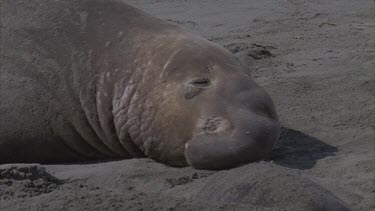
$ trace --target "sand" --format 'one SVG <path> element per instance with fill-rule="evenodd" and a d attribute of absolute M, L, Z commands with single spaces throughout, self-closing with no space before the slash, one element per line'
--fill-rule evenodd
<path fill-rule="evenodd" d="M 208 39 L 225 47 L 236 54 L 247 72 L 272 95 L 284 128 L 282 137 L 268 160 L 224 171 L 201 171 L 190 168 L 172 168 L 148 159 L 135 159 L 102 163 L 59 165 L 20 164 L 0 165 L 0 210 L 216 210 L 303 210 L 319 208 L 326 201 L 338 201 L 354 210 L 374 210 L 374 204 L 374 19 L 374 1 L 354 0 L 311 1 L 277 0 L 128 0 L 127 2 L 161 18 L 183 26 Z"/>

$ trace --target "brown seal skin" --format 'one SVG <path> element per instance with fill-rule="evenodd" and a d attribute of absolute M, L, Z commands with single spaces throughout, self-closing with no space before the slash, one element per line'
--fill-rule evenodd
<path fill-rule="evenodd" d="M 149 157 L 172 166 L 192 166 L 199 169 L 224 169 L 259 160 L 267 156 L 279 135 L 280 128 L 276 112 L 270 96 L 242 71 L 234 56 L 226 50 L 175 25 L 151 16 L 133 7 L 119 1 L 99 0 L 64 0 L 60 1 L 38 0 L 29 1 L 14 0 L 2 2 L 3 27 L 2 32 L 1 102 L 0 163 L 15 162 L 36 162 L 47 163 L 142 157 Z"/>

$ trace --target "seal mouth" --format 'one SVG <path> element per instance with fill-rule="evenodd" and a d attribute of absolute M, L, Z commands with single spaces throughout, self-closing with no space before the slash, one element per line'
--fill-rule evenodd
<path fill-rule="evenodd" d="M 231 134 L 202 134 L 195 136 L 185 144 L 184 152 L 187 163 L 191 166 L 197 169 L 204 169 L 213 170 L 228 169 L 252 162 L 255 162 L 266 158 L 270 152 L 280 133 L 280 126 L 277 121 L 269 119 L 263 119 L 264 124 L 259 124 L 259 121 L 255 121 L 256 123 L 245 125 L 248 127 L 243 127 L 238 129 L 234 129 Z"/>
<path fill-rule="evenodd" d="M 250 139 L 246 140 L 247 145 L 242 145 L 239 143 L 244 141 L 239 141 L 234 138 L 216 137 L 201 137 L 199 138 L 190 140 L 189 142 L 185 144 L 185 157 L 188 164 L 197 169 L 205 169 L 216 170 L 233 168 L 246 163 L 253 162 L 257 161 L 263 158 L 268 150 L 263 149 L 258 147 L 256 143 Z"/>

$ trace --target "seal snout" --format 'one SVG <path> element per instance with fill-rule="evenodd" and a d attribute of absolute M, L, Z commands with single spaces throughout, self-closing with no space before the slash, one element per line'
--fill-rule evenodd
<path fill-rule="evenodd" d="M 203 131 L 195 136 L 185 144 L 185 157 L 188 163 L 195 168 L 200 169 L 225 169 L 235 167 L 239 165 L 260 160 L 266 157 L 270 152 L 274 144 L 278 137 L 280 128 L 279 123 L 275 120 L 270 119 L 266 117 L 260 116 L 254 114 L 245 121 L 242 119 L 236 119 L 236 123 L 231 123 L 227 120 L 219 118 L 215 118 L 207 119 L 204 124 Z"/>

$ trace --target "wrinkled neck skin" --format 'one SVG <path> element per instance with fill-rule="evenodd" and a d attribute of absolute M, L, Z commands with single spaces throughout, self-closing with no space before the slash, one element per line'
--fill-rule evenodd
<path fill-rule="evenodd" d="M 191 79 L 200 78 L 207 78 L 215 74 L 215 60 L 228 62 L 233 66 L 235 60 L 225 50 L 183 30 L 174 27 L 159 33 L 155 33 L 144 38 L 147 32 L 142 29 L 133 29 L 131 41 L 119 39 L 118 43 L 111 41 L 103 44 L 110 46 L 124 46 L 124 48 L 118 47 L 108 48 L 108 52 L 95 59 L 94 67 L 98 68 L 99 74 L 92 79 L 96 87 L 96 105 L 97 119 L 91 124 L 99 138 L 114 157 L 139 157 L 146 156 L 174 166 L 188 166 L 184 155 L 185 143 L 193 137 L 197 122 L 202 121 L 201 112 L 203 106 L 213 107 L 210 104 L 206 105 L 195 100 L 186 103 L 184 97 L 184 91 L 187 84 Z M 212 49 L 220 49 L 222 55 L 211 55 L 206 53 Z M 206 118 L 211 118 L 216 115 L 210 115 Z M 107 50 L 101 48 L 101 53 Z"/>
<path fill-rule="evenodd" d="M 185 166 L 187 163 L 184 154 L 184 145 L 187 140 L 192 139 L 194 127 L 200 114 L 198 104 L 194 105 L 180 105 L 184 103 L 184 89 L 186 85 L 185 81 L 188 81 L 191 76 L 186 72 L 198 71 L 196 77 L 204 76 L 208 73 L 207 69 L 203 69 L 203 71 L 191 70 L 182 62 L 176 61 L 176 57 L 181 55 L 183 59 L 193 63 L 190 58 L 183 56 L 187 48 L 189 51 L 193 49 L 198 53 L 207 42 L 181 30 L 172 29 L 165 31 L 160 34 L 156 34 L 151 38 L 147 40 L 133 40 L 131 49 L 136 49 L 132 56 L 128 55 L 128 58 L 132 58 L 122 72 L 119 67 L 118 79 L 114 85 L 113 92 L 113 108 L 112 112 L 114 124 L 119 140 L 127 151 L 133 156 L 138 156 L 136 146 L 146 156 L 174 166 Z M 129 143 L 134 143 L 133 148 L 128 147 Z M 207 65 L 203 68 L 209 68 Z"/>

